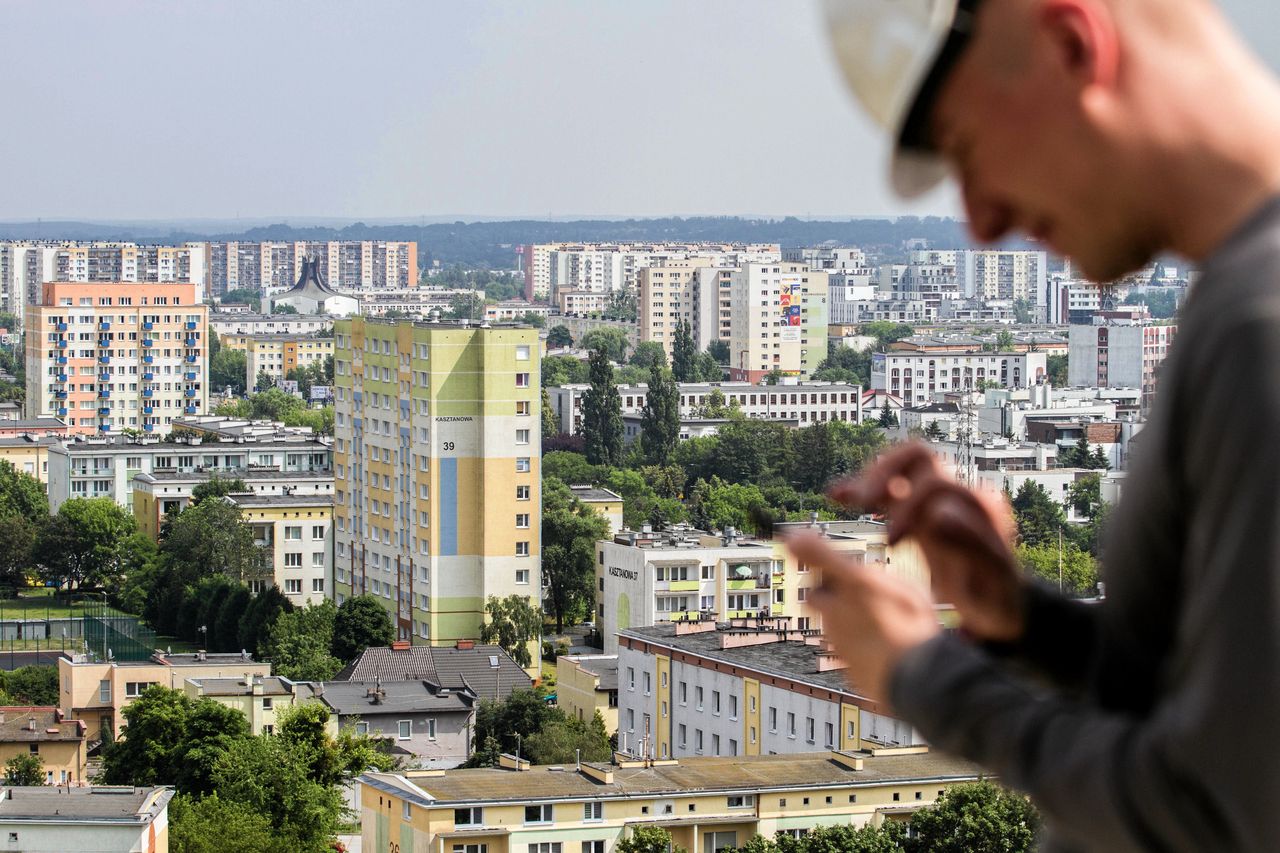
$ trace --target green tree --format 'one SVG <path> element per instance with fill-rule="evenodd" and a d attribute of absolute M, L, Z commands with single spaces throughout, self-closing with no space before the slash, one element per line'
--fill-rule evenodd
<path fill-rule="evenodd" d="M 1091 519 L 1095 517 L 1103 502 L 1101 491 L 1101 474 L 1090 474 L 1083 476 L 1071 483 L 1068 489 L 1067 503 L 1080 515 Z"/>
<path fill-rule="evenodd" d="M 13 756 L 5 764 L 4 784 L 11 786 L 36 786 L 45 784 L 46 778 L 43 761 L 38 754 L 21 753 Z"/>
<path fill-rule="evenodd" d="M 886 429 L 898 427 L 899 423 L 897 415 L 890 407 L 887 400 L 882 407 L 878 422 L 880 426 Z"/>
<path fill-rule="evenodd" d="M 696 381 L 707 382 L 722 382 L 725 377 L 725 370 L 713 355 L 705 352 L 697 355 L 692 375 L 696 376 Z"/>
<path fill-rule="evenodd" d="M 389 646 L 395 638 L 395 631 L 389 613 L 373 595 L 360 595 L 347 599 L 337 610 L 333 623 L 333 635 L 332 650 L 334 657 L 344 662 L 350 662 L 366 648 L 371 646 L 378 647 Z"/>
<path fill-rule="evenodd" d="M 450 308 L 447 314 L 448 319 L 464 319 L 477 320 L 484 315 L 483 301 L 479 295 L 473 292 L 471 293 L 455 294 L 450 301 Z"/>
<path fill-rule="evenodd" d="M 21 704 L 36 706 L 59 706 L 59 679 L 56 665 L 29 665 L 4 673 L 0 681 L 0 687 L 6 695 Z"/>
<path fill-rule="evenodd" d="M 1098 578 L 1097 564 L 1091 554 L 1081 549 L 1071 540 L 1064 538 L 1061 550 L 1056 543 L 1035 546 L 1019 545 L 1016 550 L 1018 559 L 1024 570 L 1054 586 L 1058 586 L 1066 594 L 1076 596 L 1091 596 L 1096 594 Z"/>
<path fill-rule="evenodd" d="M 271 572 L 271 567 L 265 566 L 258 549 L 254 544 L 251 529 L 244 522 L 239 508 L 226 501 L 201 501 L 185 509 L 174 518 L 160 544 L 160 552 L 171 567 L 179 573 L 184 583 L 190 583 L 201 577 L 220 574 L 242 583 L 262 578 Z"/>
<path fill-rule="evenodd" d="M 172 853 L 223 853 L 227 848 L 227 838 L 234 838 L 237 853 L 276 853 L 279 849 L 269 818 L 245 803 L 223 799 L 215 793 L 201 799 L 180 793 L 169 802 L 170 831 L 169 840 Z"/>
<path fill-rule="evenodd" d="M 1011 352 L 1015 345 L 1015 340 L 1011 332 L 1007 330 L 1002 330 L 996 335 L 995 342 L 996 352 L 1006 353 Z"/>
<path fill-rule="evenodd" d="M 522 757 L 527 756 L 522 746 L 531 736 L 565 716 L 562 710 L 548 704 L 536 690 L 514 690 L 502 701 L 484 700 L 477 706 L 474 739 L 478 749 L 482 746 L 487 752 L 490 739 L 496 743 L 496 752 L 514 754 L 519 750 Z M 472 767 L 487 766 L 484 762 L 486 758 L 475 756 L 467 764 Z"/>
<path fill-rule="evenodd" d="M 28 575 L 32 568 L 33 552 L 39 531 L 37 523 L 23 516 L 15 515 L 0 518 L 0 585 L 19 590 L 29 584 Z"/>
<path fill-rule="evenodd" d="M 198 484 L 193 488 L 189 505 L 195 506 L 208 497 L 221 497 L 231 493 L 242 493 L 250 491 L 243 479 L 223 477 L 215 474 L 208 480 Z"/>
<path fill-rule="evenodd" d="M 936 419 L 930 421 L 928 425 L 925 429 L 925 436 L 931 441 L 937 441 L 945 438 L 945 433 Z"/>
<path fill-rule="evenodd" d="M 21 516 L 37 523 L 49 516 L 48 500 L 45 489 L 38 479 L 16 469 L 9 461 L 0 461 L 0 517 Z"/>
<path fill-rule="evenodd" d="M 215 651 L 230 652 L 246 649 L 239 644 L 239 626 L 243 615 L 252 601 L 252 594 L 244 584 L 234 584 L 223 598 L 217 608 L 212 634 L 218 642 L 210 648 Z"/>
<path fill-rule="evenodd" d="M 609 761 L 612 756 L 612 749 L 603 719 L 597 709 L 591 722 L 577 719 L 561 712 L 558 719 L 554 719 L 529 736 L 524 743 L 524 753 L 532 763 L 539 765 L 556 764 L 573 762 L 578 757 L 585 761 Z"/>
<path fill-rule="evenodd" d="M 567 622 L 579 619 L 592 610 L 594 598 L 595 542 L 608 536 L 608 522 L 573 497 L 559 480 L 544 478 L 543 490 L 542 537 L 542 577 L 544 588 L 544 605 L 548 607 L 555 620 L 558 634 Z"/>
<path fill-rule="evenodd" d="M 271 375 L 264 369 L 260 369 L 255 378 L 254 391 L 261 393 L 265 393 L 270 390 L 276 390 L 275 381 Z"/>
<path fill-rule="evenodd" d="M 76 588 L 84 586 L 114 585 L 119 582 L 125 570 L 123 544 L 136 530 L 135 518 L 109 497 L 96 498 L 73 498 L 63 503 L 56 515 L 49 519 L 35 541 L 33 555 L 41 567 L 41 575 L 48 582 L 59 588 Z"/>
<path fill-rule="evenodd" d="M 210 358 L 209 379 L 211 392 L 220 393 L 225 389 L 230 388 L 233 395 L 239 396 L 244 394 L 246 390 L 247 357 L 245 352 L 224 348 Z"/>
<path fill-rule="evenodd" d="M 645 370 L 650 370 L 655 366 L 665 368 L 667 364 L 666 352 L 662 345 L 655 341 L 646 341 L 637 345 L 630 359 L 630 364 Z"/>
<path fill-rule="evenodd" d="M 677 382 L 684 382 L 697 381 L 695 376 L 697 351 L 692 336 L 691 325 L 685 320 L 681 320 L 677 326 L 676 337 L 673 343 L 672 370 Z"/>
<path fill-rule="evenodd" d="M 688 853 L 685 849 L 674 843 L 670 832 L 660 826 L 652 825 L 638 824 L 633 826 L 631 833 L 626 837 L 618 841 L 615 847 L 616 853 Z"/>
<path fill-rule="evenodd" d="M 542 438 L 544 442 L 548 439 L 561 434 L 560 425 L 551 404 L 547 387 L 543 386 L 541 390 L 541 426 Z"/>
<path fill-rule="evenodd" d="M 625 360 L 626 353 L 630 346 L 626 333 L 621 329 L 610 327 L 601 327 L 590 330 L 581 336 L 579 344 L 582 348 L 589 350 L 602 350 L 610 361 L 621 363 Z"/>
<path fill-rule="evenodd" d="M 290 415 L 304 409 L 304 404 L 299 398 L 280 389 L 271 382 L 267 387 L 249 398 L 251 406 L 251 417 L 255 419 L 263 419 L 275 421 L 283 421 Z"/>
<path fill-rule="evenodd" d="M 480 631 L 480 638 L 483 643 L 497 645 L 507 652 L 521 667 L 530 667 L 533 661 L 527 644 L 540 636 L 543 618 L 540 609 L 526 597 L 513 594 L 501 599 L 491 595 L 485 604 L 486 620 Z"/>
<path fill-rule="evenodd" d="M 334 627 L 337 610 L 332 601 L 326 600 L 321 603 L 280 613 L 267 630 L 267 638 L 260 646 L 261 655 L 272 662 L 272 673 L 297 681 L 329 681 L 341 668 L 344 663 L 332 654 Z"/>
<path fill-rule="evenodd" d="M 573 342 L 572 336 L 568 328 L 564 324 L 559 324 L 551 327 L 548 331 L 547 344 L 549 348 L 562 348 L 572 346 Z"/>
<path fill-rule="evenodd" d="M 679 441 L 680 416 L 679 409 L 679 390 L 672 372 L 655 363 L 650 370 L 645 404 L 642 410 L 640 444 L 646 459 L 652 464 L 666 465 Z"/>
<path fill-rule="evenodd" d="M 1015 318 L 1015 322 L 1020 325 L 1026 325 L 1034 322 L 1034 315 L 1033 317 L 1034 306 L 1032 302 L 1024 297 L 1019 297 L 1014 300 L 1013 307 Z"/>
<path fill-rule="evenodd" d="M 718 364 L 727 365 L 730 357 L 730 352 L 728 342 L 718 338 L 711 341 L 707 346 L 706 353 L 715 359 Z"/>
<path fill-rule="evenodd" d="M 910 819 L 910 831 L 905 843 L 907 853 L 1024 853 L 1033 849 L 1039 822 L 1038 813 L 1025 797 L 1002 789 L 988 781 L 951 786 L 940 796 L 933 807 L 915 812 Z"/>
<path fill-rule="evenodd" d="M 591 386 L 584 395 L 582 406 L 583 416 L 582 429 L 586 439 L 585 447 L 587 460 L 593 464 L 601 465 L 618 465 L 622 463 L 623 449 L 623 426 L 621 412 L 621 398 L 614 382 L 613 370 L 603 349 L 593 349 L 590 359 L 590 378 Z"/>
<path fill-rule="evenodd" d="M 829 343 L 827 357 L 812 374 L 815 380 L 860 384 L 865 387 L 870 384 L 871 354 L 870 349 L 858 350 L 836 343 Z"/>
<path fill-rule="evenodd" d="M 394 766 L 394 760 L 367 736 L 353 734 L 348 729 L 335 738 L 328 733 L 330 711 L 320 702 L 308 702 L 279 712 L 276 716 L 276 735 L 285 742 L 293 756 L 300 761 L 309 779 L 322 785 L 333 786 L 352 778 L 369 769 L 388 770 Z"/>
<path fill-rule="evenodd" d="M 873 349 L 877 351 L 885 350 L 889 345 L 914 335 L 914 330 L 910 325 L 888 321 L 873 321 L 862 324 L 860 331 L 862 335 L 877 338 Z"/>
<path fill-rule="evenodd" d="M 289 612 L 295 609 L 293 604 L 286 598 L 276 585 L 273 584 L 253 597 L 240 622 L 238 633 L 238 639 L 242 648 L 261 654 L 261 649 L 267 638 L 270 628 L 282 613 Z"/>
<path fill-rule="evenodd" d="M 1064 354 L 1049 354 L 1046 359 L 1047 372 L 1050 384 L 1055 387 L 1068 387 L 1068 356 Z"/>
<path fill-rule="evenodd" d="M 236 304 L 246 304 L 255 312 L 260 311 L 261 305 L 260 293 L 250 288 L 237 288 L 226 291 L 219 299 L 219 304 L 223 305 Z"/>
<path fill-rule="evenodd" d="M 1066 519 L 1062 506 L 1056 502 L 1040 484 L 1032 480 L 1028 479 L 1023 481 L 1012 501 L 1020 542 L 1025 545 L 1036 546 L 1052 544 L 1056 546 L 1058 534 L 1066 525 Z"/>

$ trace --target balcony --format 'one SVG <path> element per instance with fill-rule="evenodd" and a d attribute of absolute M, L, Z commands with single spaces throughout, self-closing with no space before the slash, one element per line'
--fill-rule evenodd
<path fill-rule="evenodd" d="M 68 409 L 64 407 L 56 409 L 57 417 L 66 417 L 68 413 Z"/>
<path fill-rule="evenodd" d="M 193 364 L 197 362 L 198 356 L 194 355 L 190 355 L 186 356 L 187 363 Z"/>
<path fill-rule="evenodd" d="M 66 332 L 68 329 L 68 324 L 64 322 L 56 323 L 56 330 L 59 332 Z"/>
<path fill-rule="evenodd" d="M 55 399 L 62 400 L 66 400 L 68 395 L 66 391 L 59 391 L 55 393 Z"/>
<path fill-rule="evenodd" d="M 99 389 L 98 394 L 99 399 L 110 399 L 110 390 L 106 389 Z"/>
<path fill-rule="evenodd" d="M 148 355 L 143 356 L 143 362 L 146 364 L 154 364 L 154 356 Z"/>
<path fill-rule="evenodd" d="M 147 423 L 143 425 L 144 432 L 154 432 L 154 424 L 150 423 Z"/>
<path fill-rule="evenodd" d="M 668 587 L 669 591 L 676 592 L 697 592 L 700 588 L 700 581 L 696 580 L 686 580 L 682 581 L 673 581 L 669 582 Z"/>
<path fill-rule="evenodd" d="M 185 374 L 185 381 L 191 382 L 197 380 L 198 376 L 197 372 L 189 372 Z"/>
<path fill-rule="evenodd" d="M 99 432 L 109 432 L 111 428 L 109 424 L 105 423 L 99 425 Z"/>
<path fill-rule="evenodd" d="M 184 328 L 189 331 L 193 331 L 198 328 L 198 324 L 195 322 L 186 322 Z"/>
<path fill-rule="evenodd" d="M 184 340 L 185 347 L 190 348 L 195 348 L 199 343 L 193 338 L 188 338 Z"/>
<path fill-rule="evenodd" d="M 111 413 L 111 409 L 104 407 L 98 409 L 98 415 L 104 417 L 109 417 Z"/>
<path fill-rule="evenodd" d="M 148 406 L 143 406 L 142 410 L 144 414 L 149 415 L 154 414 L 154 407 L 147 405 Z"/>
<path fill-rule="evenodd" d="M 110 364 L 110 356 L 104 355 L 100 356 L 98 360 L 100 364 L 107 365 L 105 364 Z"/>
<path fill-rule="evenodd" d="M 98 348 L 109 349 L 111 345 L 111 341 L 108 339 L 98 339 Z"/>
<path fill-rule="evenodd" d="M 111 326 L 110 322 L 103 321 L 98 324 L 99 331 L 109 331 Z"/>
<path fill-rule="evenodd" d="M 111 382 L 111 374 L 106 372 L 98 374 L 98 380 L 101 382 Z"/>
<path fill-rule="evenodd" d="M 150 382 L 154 380 L 154 372 L 143 372 L 142 377 L 143 381 Z"/>
<path fill-rule="evenodd" d="M 197 393 L 195 388 L 187 388 L 185 391 L 185 396 L 189 398 L 195 397 Z"/>
<path fill-rule="evenodd" d="M 142 323 L 142 329 L 145 331 L 152 331 L 154 327 L 152 322 L 148 321 Z"/>
<path fill-rule="evenodd" d="M 149 338 L 143 338 L 141 343 L 144 348 L 150 348 L 154 346 L 154 340 Z"/>
<path fill-rule="evenodd" d="M 153 389 L 145 389 L 141 392 L 143 397 L 148 399 L 152 398 L 154 393 Z"/>
<path fill-rule="evenodd" d="M 59 340 L 57 343 L 57 349 L 67 349 L 68 345 L 67 341 L 63 340 Z"/>
<path fill-rule="evenodd" d="M 58 382 L 65 383 L 68 378 L 67 374 L 63 373 L 55 374 L 55 380 Z"/>
<path fill-rule="evenodd" d="M 66 365 L 68 362 L 68 357 L 59 355 L 55 362 L 59 365 Z"/>
<path fill-rule="evenodd" d="M 193 406 L 189 406 L 184 409 L 184 413 L 190 415 L 197 414 L 197 407 Z"/>

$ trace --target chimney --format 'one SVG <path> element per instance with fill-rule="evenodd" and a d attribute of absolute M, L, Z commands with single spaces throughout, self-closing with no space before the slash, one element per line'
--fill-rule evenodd
<path fill-rule="evenodd" d="M 403 651 L 408 650 L 411 646 L 411 642 L 408 640 L 396 640 L 391 645 L 391 649 L 394 651 Z"/>
<path fill-rule="evenodd" d="M 30 716 L 28 720 L 27 730 L 32 731 L 36 731 L 36 721 L 34 716 Z"/>
<path fill-rule="evenodd" d="M 466 639 L 468 640 L 458 640 L 456 643 L 456 649 L 462 651 L 469 650 L 473 650 L 475 645 L 474 640 Z"/>

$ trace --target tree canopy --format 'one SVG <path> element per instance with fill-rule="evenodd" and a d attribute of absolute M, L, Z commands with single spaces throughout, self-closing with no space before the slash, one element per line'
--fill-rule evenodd
<path fill-rule="evenodd" d="M 344 663 L 352 660 L 368 647 L 389 646 L 395 638 L 395 630 L 388 612 L 373 595 L 361 595 L 349 598 L 338 607 L 333 622 L 332 637 L 332 655 Z"/>
<path fill-rule="evenodd" d="M 521 667 L 529 667 L 533 661 L 528 646 L 529 642 L 538 638 L 541 634 L 542 620 L 541 610 L 530 601 L 529 597 L 512 594 L 502 599 L 490 595 L 485 605 L 486 621 L 481 627 L 480 636 L 483 643 L 500 645 Z"/>

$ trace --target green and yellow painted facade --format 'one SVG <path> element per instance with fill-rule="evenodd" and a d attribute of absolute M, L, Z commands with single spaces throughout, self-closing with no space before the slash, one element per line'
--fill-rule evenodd
<path fill-rule="evenodd" d="M 338 321 L 335 330 L 335 594 L 339 602 L 352 595 L 375 594 L 392 614 L 400 638 L 440 645 L 478 638 L 487 597 L 518 594 L 540 603 L 540 353 L 534 328 L 357 319 Z"/>

